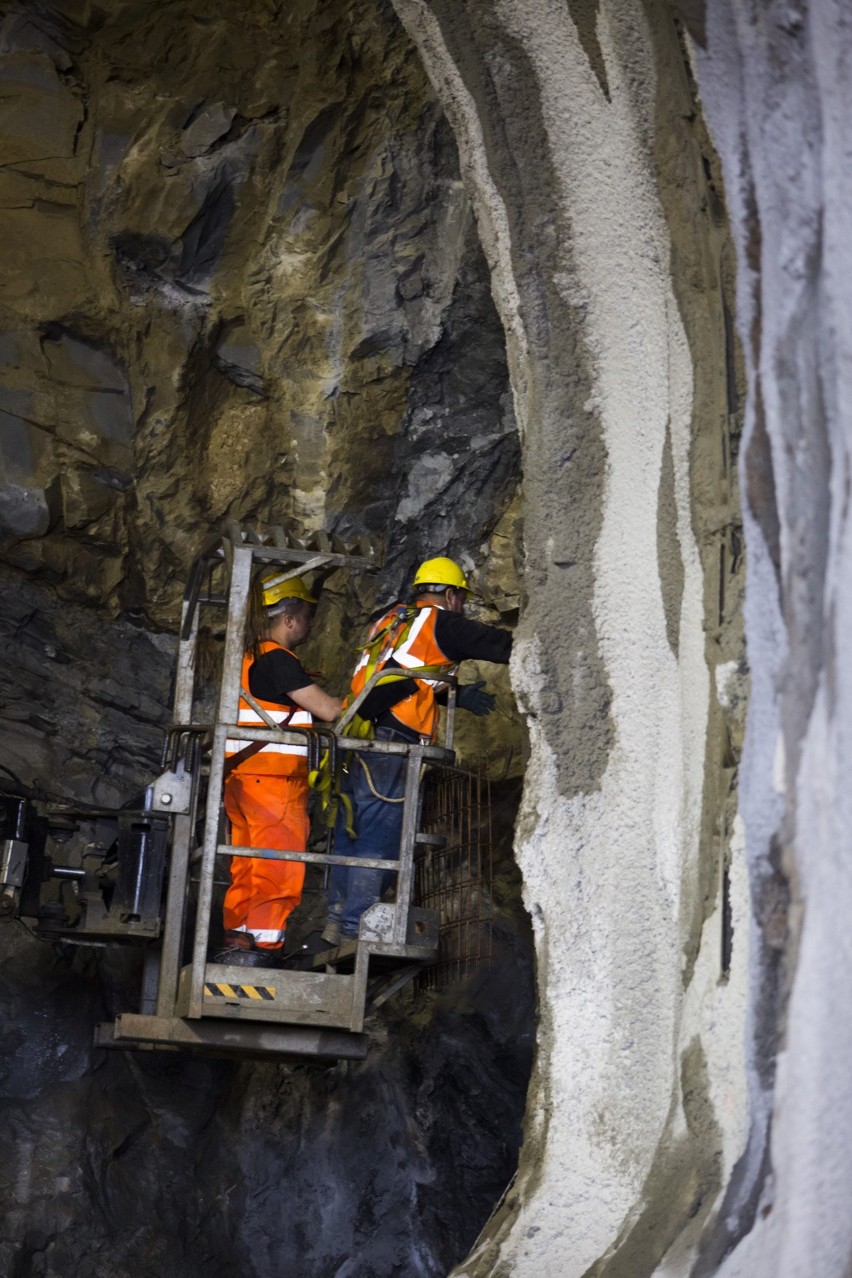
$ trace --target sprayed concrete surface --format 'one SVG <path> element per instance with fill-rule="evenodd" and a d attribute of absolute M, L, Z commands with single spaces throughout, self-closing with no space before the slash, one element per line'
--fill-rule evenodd
<path fill-rule="evenodd" d="M 474 7 L 398 0 L 397 7 L 453 122 L 507 334 L 518 419 L 523 438 L 527 605 L 512 677 L 529 717 L 533 747 L 516 849 L 536 934 L 540 1006 L 537 1064 L 528 1104 L 525 1140 L 516 1182 L 459 1275 L 560 1275 L 687 1272 L 747 1139 L 744 1046 L 747 895 L 741 832 L 728 828 L 728 892 L 736 943 L 724 981 L 720 967 L 721 903 L 713 845 L 718 836 L 719 709 L 708 671 L 730 648 L 737 671 L 742 655 L 717 612 L 711 529 L 723 500 L 707 481 L 707 435 L 721 452 L 732 404 L 724 347 L 724 273 L 712 192 L 713 152 L 695 130 L 681 139 L 693 162 L 666 153 L 672 111 L 697 118 L 675 26 L 663 6 L 493 3 Z M 704 202 L 696 195 L 701 146 L 706 151 Z"/>
<path fill-rule="evenodd" d="M 729 1256 L 718 1272 L 736 1278 L 833 1278 L 848 1274 L 852 1249 L 852 1113 L 848 1100 L 848 1063 L 852 1049 L 848 923 L 852 901 L 849 860 L 852 801 L 848 779 L 852 709 L 845 641 L 850 631 L 849 416 L 852 405 L 852 252 L 848 231 L 852 193 L 848 129 L 852 100 L 852 36 L 847 5 L 839 4 L 768 5 L 724 2 L 694 15 L 695 62 L 702 98 L 721 154 L 740 266 L 738 307 L 749 385 L 744 472 L 749 553 L 747 627 L 754 677 L 741 798 L 753 880 L 757 888 L 758 937 L 773 922 L 764 885 L 775 883 L 786 899 L 774 930 L 780 963 L 755 965 L 750 988 L 750 1153 L 729 1193 Z"/>

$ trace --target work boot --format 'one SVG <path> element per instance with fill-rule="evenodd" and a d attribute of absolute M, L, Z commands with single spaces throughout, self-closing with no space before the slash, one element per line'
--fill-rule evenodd
<path fill-rule="evenodd" d="M 232 930 L 225 930 L 223 934 L 223 948 L 229 950 L 238 950 L 249 951 L 256 948 L 256 943 L 253 934 L 247 931 L 234 929 Z"/>
<path fill-rule="evenodd" d="M 234 966 L 243 966 L 251 968 L 279 967 L 283 951 L 283 945 L 274 949 L 258 947 L 251 933 L 239 931 L 226 931 L 224 935 L 224 947 L 214 954 L 211 961 L 220 964 Z"/>
<path fill-rule="evenodd" d="M 249 950 L 230 947 L 217 952 L 212 961 L 219 964 L 241 967 L 254 968 L 276 968 L 281 966 L 281 949 L 253 949 Z"/>

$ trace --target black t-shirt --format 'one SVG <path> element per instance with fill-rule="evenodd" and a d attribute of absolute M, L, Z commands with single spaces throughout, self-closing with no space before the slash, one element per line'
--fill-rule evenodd
<path fill-rule="evenodd" d="M 304 688 L 313 683 L 313 679 L 304 669 L 300 661 L 292 654 L 282 648 L 274 648 L 261 655 L 252 665 L 249 670 L 249 690 L 253 696 L 260 700 L 290 706 L 292 703 L 288 694 L 297 689 Z"/>
<path fill-rule="evenodd" d="M 512 648 L 512 632 L 466 618 L 461 614 L 438 608 L 435 623 L 435 640 L 447 660 L 455 664 L 466 659 L 487 661 L 497 664 L 508 664 Z M 393 706 L 416 691 L 416 680 L 395 681 L 377 687 L 367 696 L 359 712 L 365 718 L 373 720 L 380 726 L 391 726 L 404 731 L 400 722 L 390 713 Z M 385 666 L 394 667 L 399 664 L 391 657 Z"/>
<path fill-rule="evenodd" d="M 466 659 L 483 660 L 498 664 L 508 664 L 512 648 L 512 632 L 466 618 L 462 615 L 438 608 L 435 623 L 435 639 L 447 659 L 455 663 Z"/>

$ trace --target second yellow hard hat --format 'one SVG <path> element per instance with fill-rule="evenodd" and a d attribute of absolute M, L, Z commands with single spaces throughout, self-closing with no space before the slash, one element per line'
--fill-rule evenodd
<path fill-rule="evenodd" d="M 264 607 L 271 607 L 283 600 L 292 598 L 299 599 L 311 604 L 317 603 L 317 598 L 311 595 L 303 578 L 296 576 L 285 576 L 279 569 L 264 574 L 261 578 L 262 598 Z"/>

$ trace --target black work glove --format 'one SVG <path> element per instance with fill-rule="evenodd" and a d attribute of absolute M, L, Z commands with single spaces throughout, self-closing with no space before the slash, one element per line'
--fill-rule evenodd
<path fill-rule="evenodd" d="M 486 680 L 483 679 L 471 684 L 457 687 L 457 706 L 481 717 L 489 714 L 494 710 L 496 703 L 496 697 L 484 690 Z"/>

